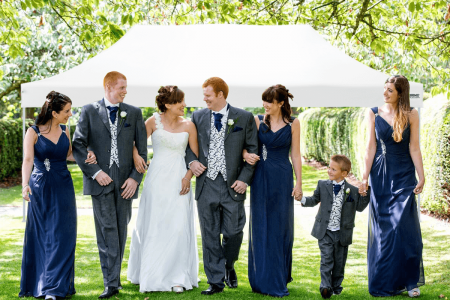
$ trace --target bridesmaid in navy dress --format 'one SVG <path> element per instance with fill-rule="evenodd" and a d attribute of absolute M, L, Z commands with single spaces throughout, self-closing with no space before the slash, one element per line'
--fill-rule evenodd
<path fill-rule="evenodd" d="M 74 161 L 71 152 L 69 129 L 60 123 L 66 123 L 71 114 L 71 100 L 65 95 L 56 92 L 52 92 L 47 95 L 47 100 L 43 106 L 34 126 L 28 129 L 24 141 L 24 159 L 22 167 L 23 181 L 22 197 L 29 202 L 23 249 L 20 290 L 19 297 L 27 296 L 42 297 L 46 299 L 54 299 L 75 294 L 74 281 L 74 262 L 76 239 L 77 219 L 74 189 L 72 179 L 66 163 L 67 159 Z M 95 156 L 85 161 L 89 163 L 95 163 Z"/>
<path fill-rule="evenodd" d="M 422 251 L 423 247 L 417 206 L 415 195 L 421 193 L 425 182 L 422 158 L 419 143 L 419 118 L 417 110 L 410 109 L 409 92 L 409 82 L 403 75 L 389 77 L 385 84 L 384 99 L 385 103 L 381 108 L 375 107 L 368 111 L 369 129 L 369 139 L 365 157 L 365 170 L 363 174 L 363 182 L 359 191 L 366 191 L 368 178 L 370 172 L 371 198 L 369 207 L 368 262 L 369 293 L 374 296 L 393 296 L 408 290 L 409 297 L 418 297 L 420 293 L 419 287 L 425 283 L 422 259 Z M 416 170 L 419 178 L 418 182 L 415 175 Z"/>
<path fill-rule="evenodd" d="M 256 116 L 255 120 L 258 128 L 259 155 L 247 153 L 244 149 L 244 157 L 251 165 L 259 160 L 251 186 L 250 223 L 248 266 L 249 279 L 253 292 L 279 297 L 290 295 L 286 285 L 292 281 L 291 273 L 292 267 L 292 250 L 294 238 L 294 198 L 299 201 L 302 197 L 301 165 L 300 146 L 300 121 L 291 117 L 291 109 L 288 100 L 294 98 L 283 85 L 275 85 L 267 89 L 262 96 L 265 115 Z M 293 166 L 297 179 L 294 187 Z M 288 158 L 291 150 L 292 164 Z"/>

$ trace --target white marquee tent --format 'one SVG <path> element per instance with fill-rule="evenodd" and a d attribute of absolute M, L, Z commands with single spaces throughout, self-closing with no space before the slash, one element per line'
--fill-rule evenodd
<path fill-rule="evenodd" d="M 383 86 L 388 75 L 370 68 L 348 56 L 343 52 L 332 46 L 309 25 L 277 26 L 213 25 L 166 26 L 151 26 L 137 25 L 128 31 L 126 35 L 113 46 L 80 65 L 68 71 L 50 78 L 22 85 L 22 107 L 41 107 L 48 92 L 55 90 L 69 96 L 76 107 L 90 103 L 103 97 L 103 78 L 106 73 L 113 70 L 121 72 L 127 76 L 128 90 L 127 103 L 142 107 L 155 106 L 154 100 L 160 85 L 176 85 L 185 92 L 186 106 L 195 107 L 204 106 L 201 85 L 208 77 L 217 76 L 222 78 L 229 84 L 230 90 L 228 99 L 231 105 L 242 107 L 253 107 L 262 106 L 261 99 L 262 92 L 269 86 L 280 83 L 286 86 L 294 96 L 291 106 L 328 107 L 369 107 L 378 106 L 383 103 Z M 423 88 L 421 84 L 411 83 L 411 104 L 415 107 L 422 107 Z"/>
<path fill-rule="evenodd" d="M 154 100 L 160 85 L 176 85 L 185 92 L 186 105 L 190 107 L 204 107 L 201 84 L 209 77 L 216 76 L 223 78 L 229 86 L 230 90 L 228 100 L 231 105 L 239 107 L 262 107 L 261 96 L 266 87 L 279 83 L 285 85 L 295 97 L 291 105 L 295 107 L 373 107 L 382 105 L 384 83 L 388 75 L 372 69 L 348 56 L 340 50 L 332 46 L 309 25 L 274 26 L 218 25 L 157 26 L 136 25 L 113 46 L 80 65 L 68 71 L 50 78 L 22 85 L 22 106 L 25 116 L 25 107 L 41 107 L 47 94 L 53 90 L 66 94 L 73 100 L 73 106 L 78 107 L 99 100 L 103 97 L 103 78 L 108 71 L 119 71 L 127 76 L 128 92 L 125 102 L 140 107 L 156 106 Z M 423 84 L 411 82 L 411 107 L 423 107 Z"/>

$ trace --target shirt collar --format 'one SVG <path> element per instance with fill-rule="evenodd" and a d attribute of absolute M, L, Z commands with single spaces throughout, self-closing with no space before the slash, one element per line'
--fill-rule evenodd
<path fill-rule="evenodd" d="M 105 106 L 106 107 L 110 106 L 113 107 L 119 107 L 119 103 L 115 104 L 113 104 L 110 102 L 109 101 L 106 96 L 104 96 Z"/>
<path fill-rule="evenodd" d="M 342 185 L 343 184 L 345 180 L 339 181 L 341 182 L 336 182 L 334 179 L 332 183 L 335 185 L 337 184 L 338 185 Z"/>
<path fill-rule="evenodd" d="M 229 105 L 227 102 L 226 105 L 219 111 L 214 111 L 212 112 L 223 114 L 221 115 L 225 115 L 227 113 Z"/>

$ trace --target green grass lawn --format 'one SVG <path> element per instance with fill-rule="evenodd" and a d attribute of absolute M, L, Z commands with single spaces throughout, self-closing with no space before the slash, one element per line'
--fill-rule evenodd
<path fill-rule="evenodd" d="M 319 272 L 320 256 L 317 241 L 310 234 L 317 208 L 302 208 L 296 204 L 295 237 L 293 253 L 293 267 L 292 274 L 294 281 L 287 286 L 291 294 L 288 298 L 309 299 L 321 299 L 319 292 L 320 276 Z M 424 247 L 424 260 L 426 283 L 421 289 L 421 299 L 437 299 L 441 293 L 450 298 L 450 226 L 429 217 L 422 216 L 422 231 Z M 83 215 L 78 217 L 78 231 L 76 255 L 75 287 L 77 292 L 71 299 L 96 299 L 103 289 L 102 278 L 96 243 L 94 223 L 92 216 Z M 21 221 L 21 217 L 14 217 L 2 215 L 0 219 L 2 227 L 0 234 L 0 299 L 12 299 L 17 298 L 20 282 L 20 271 L 24 225 Z M 367 235 L 367 210 L 357 214 L 354 242 L 349 249 L 345 278 L 343 283 L 344 289 L 341 295 L 331 297 L 337 299 L 373 299 L 368 292 L 367 281 L 366 247 Z M 140 293 L 138 287 L 127 281 L 126 272 L 128 264 L 130 238 L 128 239 L 121 277 L 123 289 L 115 299 L 195 299 L 202 297 L 199 292 L 207 288 L 206 277 L 203 270 L 200 235 L 198 235 L 200 266 L 200 288 L 180 294 L 176 294 L 168 292 Z M 240 258 L 236 265 L 239 281 L 238 289 L 231 290 L 226 288 L 224 293 L 211 296 L 215 299 L 271 299 L 270 297 L 252 293 L 247 274 L 248 244 L 248 229 L 246 225 L 244 241 L 241 249 Z M 318 179 L 326 178 L 325 171 L 316 171 L 309 167 L 303 167 L 304 190 L 306 195 L 310 195 L 316 186 Z M 137 217 L 135 212 L 129 227 L 129 238 Z M 388 297 L 382 299 L 407 299 L 407 293 L 394 297 Z M 0 204 L 8 204 L 7 200 L 2 199 L 6 193 L 0 196 Z"/>

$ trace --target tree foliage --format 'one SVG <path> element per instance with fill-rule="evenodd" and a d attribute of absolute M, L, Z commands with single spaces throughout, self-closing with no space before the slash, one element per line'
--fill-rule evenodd
<path fill-rule="evenodd" d="M 412 80 L 424 83 L 426 91 L 431 90 L 432 94 L 445 92 L 450 99 L 450 72 L 448 62 L 450 54 L 450 5 L 444 0 L 281 0 L 277 1 L 263 0 L 152 0 L 145 1 L 131 0 L 81 0 L 77 1 L 35 0 L 0 0 L 0 109 L 3 113 L 8 108 L 13 115 L 20 99 L 20 83 L 43 79 L 72 68 L 117 42 L 132 25 L 139 24 L 153 24 L 166 25 L 226 23 L 267 25 L 310 24 L 333 44 L 357 60 L 375 69 L 391 74 L 403 74 Z M 289 41 L 278 41 L 273 36 L 273 41 L 280 44 L 280 48 L 289 46 Z"/>

